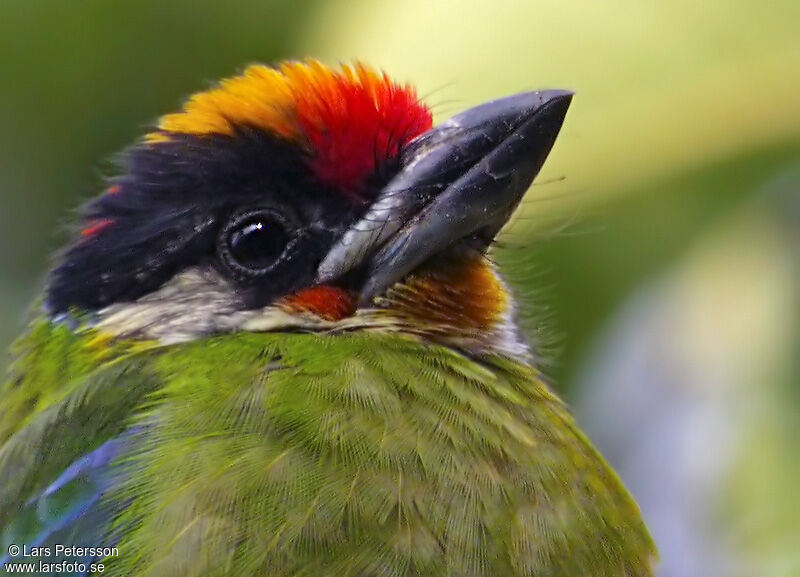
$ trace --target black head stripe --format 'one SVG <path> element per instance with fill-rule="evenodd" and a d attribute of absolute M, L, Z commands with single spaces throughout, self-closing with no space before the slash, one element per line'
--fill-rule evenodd
<path fill-rule="evenodd" d="M 45 303 L 53 314 L 73 309 L 95 310 L 117 302 L 134 300 L 156 289 L 182 269 L 214 259 L 216 238 L 228 215 L 242 207 L 291 203 L 293 211 L 301 215 L 323 215 L 331 230 L 344 225 L 354 210 L 339 197 L 312 180 L 304 154 L 296 145 L 259 130 L 242 128 L 233 136 L 211 136 L 171 135 L 170 141 L 136 146 L 122 157 L 123 173 L 109 192 L 94 200 L 83 209 L 86 231 L 62 254 L 60 263 L 50 276 Z M 316 262 L 323 256 L 312 253 L 320 242 L 305 242 L 304 248 L 312 252 L 302 257 Z M 299 270 L 287 277 L 310 282 Z"/>

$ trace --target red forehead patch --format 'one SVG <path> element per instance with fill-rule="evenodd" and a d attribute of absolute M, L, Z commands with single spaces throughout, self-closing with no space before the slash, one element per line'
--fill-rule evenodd
<path fill-rule="evenodd" d="M 432 126 L 431 112 L 420 104 L 413 89 L 395 84 L 384 74 L 379 75 L 361 66 L 345 68 L 341 74 L 328 75 L 322 83 L 311 82 L 306 85 L 306 90 L 298 94 L 296 113 L 313 155 L 313 169 L 322 181 L 336 185 L 344 191 L 357 194 L 366 177 L 373 173 L 386 160 L 396 157 L 405 144 Z"/>
<path fill-rule="evenodd" d="M 253 126 L 299 142 L 306 148 L 312 160 L 312 168 L 320 180 L 352 196 L 360 196 L 366 178 L 385 162 L 396 156 L 405 144 L 432 126 L 432 117 L 428 108 L 420 102 L 413 88 L 392 82 L 387 76 L 360 64 L 342 66 L 340 70 L 331 70 L 316 61 L 288 62 L 276 69 L 261 65 L 251 66 L 241 75 L 224 80 L 215 88 L 192 96 L 180 112 L 162 117 L 157 131 L 148 135 L 147 140 L 153 143 L 169 140 L 169 133 L 234 135 L 237 124 Z"/>

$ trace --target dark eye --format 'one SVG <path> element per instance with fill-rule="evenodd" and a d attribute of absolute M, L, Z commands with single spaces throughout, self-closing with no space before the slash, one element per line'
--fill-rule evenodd
<path fill-rule="evenodd" d="M 222 260 L 228 267 L 238 274 L 251 277 L 261 276 L 271 271 L 288 253 L 295 240 L 292 228 L 285 218 L 277 212 L 267 209 L 257 209 L 235 215 L 222 231 L 219 241 L 219 253 Z"/>

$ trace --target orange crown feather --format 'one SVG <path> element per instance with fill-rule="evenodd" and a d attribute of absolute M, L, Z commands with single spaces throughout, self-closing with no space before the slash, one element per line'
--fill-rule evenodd
<path fill-rule="evenodd" d="M 381 163 L 395 157 L 406 143 L 432 126 L 431 111 L 420 102 L 413 88 L 392 82 L 387 76 L 358 63 L 333 70 L 314 60 L 301 62 L 286 62 L 275 68 L 259 65 L 251 65 L 240 75 L 223 80 L 215 88 L 193 95 L 184 105 L 182 111 L 161 117 L 157 131 L 146 136 L 146 142 L 155 144 L 170 140 L 170 133 L 235 136 L 236 126 L 248 126 L 267 131 L 302 145 L 311 156 L 311 167 L 321 181 L 352 195 L 359 195 L 365 178 L 379 168 Z"/>

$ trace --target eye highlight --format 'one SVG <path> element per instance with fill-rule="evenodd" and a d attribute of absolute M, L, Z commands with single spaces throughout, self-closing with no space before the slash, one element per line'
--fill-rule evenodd
<path fill-rule="evenodd" d="M 284 216 L 272 209 L 255 209 L 235 214 L 221 232 L 218 242 L 218 251 L 220 259 L 227 268 L 239 276 L 254 278 L 266 275 L 288 256 L 297 239 L 294 228 Z"/>

